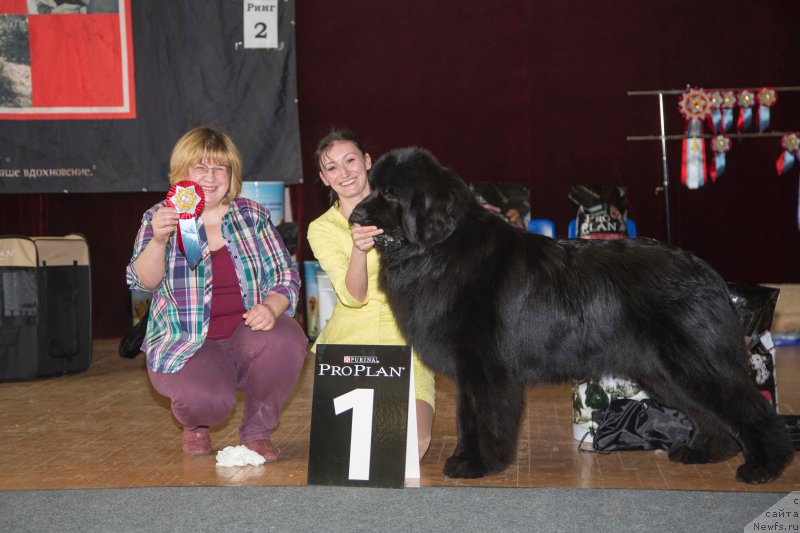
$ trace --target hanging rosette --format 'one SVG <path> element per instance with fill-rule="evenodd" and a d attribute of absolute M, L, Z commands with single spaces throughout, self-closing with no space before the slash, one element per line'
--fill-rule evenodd
<path fill-rule="evenodd" d="M 722 113 L 721 108 L 723 101 L 720 91 L 711 91 L 706 93 L 709 99 L 709 112 L 708 121 L 713 133 L 722 133 Z"/>
<path fill-rule="evenodd" d="M 781 145 L 784 151 L 776 163 L 776 167 L 779 175 L 786 173 L 793 167 L 796 160 L 800 155 L 800 138 L 797 133 L 785 133 L 781 140 Z M 800 230 L 800 185 L 799 183 L 798 192 L 797 225 Z"/>
<path fill-rule="evenodd" d="M 737 122 L 737 129 L 741 132 L 749 129 L 752 121 L 752 109 L 755 104 L 755 96 L 753 92 L 746 89 L 739 92 L 737 96 L 737 102 L 740 109 L 739 116 Z"/>
<path fill-rule="evenodd" d="M 179 212 L 179 224 L 177 230 L 177 238 L 179 247 L 187 259 L 190 269 L 194 270 L 200 261 L 202 255 L 199 240 L 198 230 L 196 222 L 204 207 L 204 192 L 198 184 L 192 181 L 186 180 L 174 183 L 167 193 L 166 204 Z"/>
<path fill-rule="evenodd" d="M 714 164 L 711 166 L 710 173 L 712 181 L 716 181 L 717 177 L 722 175 L 726 168 L 726 153 L 730 151 L 732 145 L 730 138 L 722 134 L 720 134 L 713 137 L 710 142 L 712 150 L 714 153 Z"/>
<path fill-rule="evenodd" d="M 737 101 L 737 97 L 733 91 L 724 91 L 722 94 L 722 102 L 721 106 L 722 112 L 723 128 L 721 132 L 726 133 L 732 129 L 733 125 L 733 110 Z"/>
<path fill-rule="evenodd" d="M 784 151 L 776 163 L 776 168 L 779 175 L 781 175 L 789 171 L 793 166 L 797 157 L 800 157 L 800 138 L 797 133 L 785 133 L 781 140 L 781 145 Z"/>
<path fill-rule="evenodd" d="M 759 132 L 763 132 L 768 129 L 770 120 L 770 108 L 776 104 L 777 100 L 777 95 L 774 89 L 764 87 L 758 91 L 756 97 L 759 106 L 758 110 Z"/>
<path fill-rule="evenodd" d="M 682 183 L 692 190 L 704 186 L 706 169 L 705 158 L 705 147 L 703 139 L 701 138 L 703 121 L 709 113 L 710 103 L 708 95 L 701 89 L 695 88 L 686 91 L 682 96 L 679 102 L 679 109 L 682 115 L 687 122 L 686 135 L 683 140 L 682 163 Z"/>

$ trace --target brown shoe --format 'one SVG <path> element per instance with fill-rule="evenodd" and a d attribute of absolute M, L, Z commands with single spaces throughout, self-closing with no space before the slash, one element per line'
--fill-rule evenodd
<path fill-rule="evenodd" d="M 182 448 L 185 453 L 195 456 L 208 455 L 212 452 L 212 445 L 210 435 L 207 429 L 205 430 L 202 429 L 198 430 L 184 430 Z"/>
<path fill-rule="evenodd" d="M 258 439 L 260 440 L 248 441 L 243 441 L 242 444 L 249 449 L 263 456 L 267 463 L 277 461 L 280 453 L 279 449 L 273 445 L 269 439 Z"/>

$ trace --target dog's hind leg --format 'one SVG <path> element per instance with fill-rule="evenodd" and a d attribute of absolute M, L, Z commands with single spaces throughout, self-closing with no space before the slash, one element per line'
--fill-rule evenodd
<path fill-rule="evenodd" d="M 740 449 L 739 443 L 734 438 L 730 428 L 725 426 L 718 416 L 704 407 L 704 402 L 695 401 L 695 394 L 686 388 L 679 386 L 671 376 L 664 373 L 658 373 L 654 375 L 641 376 L 636 380 L 648 393 L 651 398 L 666 406 L 677 409 L 689 416 L 693 423 L 694 429 L 689 442 L 675 442 L 671 446 L 667 455 L 671 461 L 687 464 L 701 464 L 723 461 L 736 455 Z M 686 383 L 686 378 L 681 378 L 681 383 Z"/>
<path fill-rule="evenodd" d="M 793 456 L 793 448 L 785 424 L 772 407 L 756 390 L 754 386 L 748 394 L 741 393 L 741 397 L 749 399 L 750 403 L 742 400 L 738 411 L 741 415 L 734 418 L 731 422 L 743 446 L 745 461 L 737 470 L 737 480 L 749 483 L 765 483 L 778 477 Z"/>
<path fill-rule="evenodd" d="M 703 464 L 723 461 L 734 457 L 740 450 L 740 445 L 733 436 L 730 429 L 723 424 L 719 417 L 691 399 L 686 392 L 666 378 L 655 382 L 645 378 L 639 382 L 647 390 L 650 397 L 664 405 L 680 410 L 691 418 L 694 428 L 691 438 L 688 442 L 676 442 L 672 444 L 668 452 L 668 456 L 671 461 L 687 464 Z"/>
<path fill-rule="evenodd" d="M 791 442 L 784 424 L 771 405 L 758 392 L 747 376 L 729 368 L 721 368 L 711 380 L 707 374 L 678 371 L 674 378 L 666 380 L 667 386 L 662 387 L 658 395 L 664 403 L 685 411 L 698 425 L 698 432 L 685 448 L 678 446 L 670 451 L 670 458 L 685 463 L 707 462 L 703 459 L 722 460 L 732 447 L 727 437 L 719 437 L 726 428 L 739 441 L 744 452 L 745 463 L 737 469 L 737 480 L 749 483 L 764 483 L 777 478 L 793 455 Z"/>
<path fill-rule="evenodd" d="M 457 478 L 475 478 L 501 471 L 507 467 L 515 458 L 520 418 L 524 403 L 524 385 L 506 376 L 490 376 L 472 368 L 468 376 L 459 375 L 457 416 L 458 424 L 458 443 L 452 455 L 445 463 L 444 472 L 447 476 Z"/>

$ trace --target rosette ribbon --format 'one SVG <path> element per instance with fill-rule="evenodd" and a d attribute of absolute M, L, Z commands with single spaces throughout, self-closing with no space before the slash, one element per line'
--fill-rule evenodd
<path fill-rule="evenodd" d="M 733 125 L 733 110 L 736 104 L 737 100 L 735 93 L 732 91 L 724 91 L 722 94 L 722 102 L 721 106 L 723 126 L 722 133 L 726 133 L 732 129 Z"/>
<path fill-rule="evenodd" d="M 177 230 L 177 239 L 179 247 L 187 259 L 190 269 L 195 270 L 202 256 L 197 225 L 197 218 L 202 212 L 204 205 L 204 193 L 200 185 L 192 181 L 185 180 L 174 183 L 167 194 L 166 204 L 177 209 L 179 216 L 179 222 Z"/>
<path fill-rule="evenodd" d="M 723 101 L 722 94 L 718 91 L 712 91 L 707 93 L 709 100 L 709 112 L 708 121 L 713 133 L 722 133 L 722 112 L 721 108 Z"/>
<path fill-rule="evenodd" d="M 758 109 L 759 132 L 763 132 L 768 129 L 770 121 L 770 108 L 774 106 L 777 101 L 777 95 L 774 89 L 764 87 L 758 91 L 756 98 L 759 104 Z"/>
<path fill-rule="evenodd" d="M 720 133 L 711 139 L 711 147 L 714 154 L 714 164 L 711 166 L 710 173 L 712 181 L 716 181 L 717 177 L 722 175 L 726 168 L 726 153 L 730 151 L 731 147 L 731 142 L 730 138 Z"/>
<path fill-rule="evenodd" d="M 683 140 L 682 161 L 682 183 L 692 190 L 704 186 L 706 169 L 705 156 L 705 144 L 701 137 L 703 121 L 709 113 L 710 103 L 708 96 L 702 89 L 695 88 L 686 91 L 682 96 L 679 103 L 679 110 L 687 122 L 686 135 Z"/>
<path fill-rule="evenodd" d="M 737 102 L 740 109 L 739 116 L 737 122 L 737 128 L 740 132 L 748 130 L 752 122 L 752 109 L 755 104 L 755 96 L 753 92 L 746 89 L 738 93 Z"/>
<path fill-rule="evenodd" d="M 786 133 L 781 140 L 781 145 L 784 151 L 776 163 L 776 168 L 779 175 L 786 173 L 793 167 L 796 160 L 800 155 L 800 138 L 797 133 Z M 798 189 L 798 198 L 797 221 L 798 229 L 800 229 L 800 183 Z"/>
<path fill-rule="evenodd" d="M 781 145 L 784 151 L 776 163 L 776 168 L 779 175 L 781 175 L 789 171 L 793 166 L 797 157 L 800 157 L 800 138 L 797 133 L 786 133 L 781 140 Z"/>

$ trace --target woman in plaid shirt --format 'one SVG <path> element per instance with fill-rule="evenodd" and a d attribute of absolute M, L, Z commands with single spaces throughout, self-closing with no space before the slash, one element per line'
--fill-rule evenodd
<path fill-rule="evenodd" d="M 208 427 L 225 422 L 236 403 L 236 391 L 244 391 L 245 400 L 240 432 L 241 443 L 265 457 L 268 462 L 278 460 L 279 449 L 270 442 L 270 431 L 278 424 L 280 409 L 295 384 L 307 352 L 307 338 L 293 317 L 300 283 L 298 273 L 264 206 L 240 196 L 242 157 L 230 137 L 221 130 L 204 126 L 189 131 L 175 144 L 170 161 L 170 184 L 189 179 L 202 187 L 206 203 L 197 223 L 202 259 L 193 270 L 177 243 L 178 211 L 162 202 L 145 211 L 126 273 L 130 289 L 153 291 L 147 333 L 142 348 L 147 354 L 148 372 L 155 390 L 170 398 L 173 414 L 183 427 L 183 451 L 193 455 L 207 455 L 213 450 Z"/>

